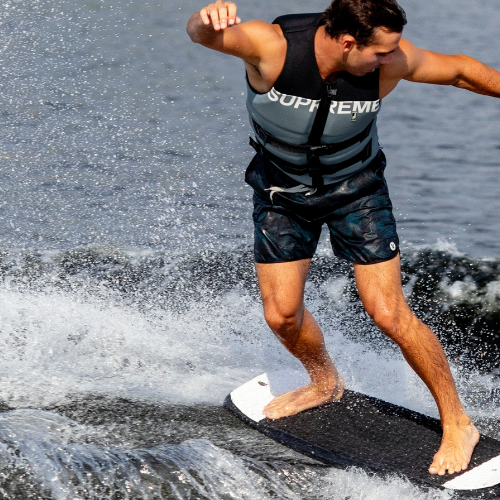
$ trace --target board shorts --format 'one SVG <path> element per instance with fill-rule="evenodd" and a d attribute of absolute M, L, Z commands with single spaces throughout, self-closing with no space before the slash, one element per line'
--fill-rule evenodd
<path fill-rule="evenodd" d="M 317 248 L 323 224 L 327 224 L 334 254 L 339 258 L 358 264 L 372 264 L 387 261 L 397 256 L 399 252 L 399 241 L 384 173 L 386 162 L 384 153 L 380 151 L 376 158 L 363 170 L 339 182 L 322 187 L 316 190 L 299 184 L 274 165 L 262 154 L 256 153 L 246 171 L 245 180 L 254 190 L 254 203 L 253 218 L 255 230 L 254 254 L 256 263 L 280 263 L 312 258 Z M 295 189 L 303 192 L 283 192 Z"/>

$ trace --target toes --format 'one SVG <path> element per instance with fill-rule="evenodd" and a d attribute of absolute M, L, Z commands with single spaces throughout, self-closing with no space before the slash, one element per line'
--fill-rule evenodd
<path fill-rule="evenodd" d="M 269 408 L 264 408 L 263 412 L 262 412 L 264 416 L 270 419 L 275 419 L 279 418 L 279 411 L 275 410 L 277 409 L 273 407 Z"/>
<path fill-rule="evenodd" d="M 451 475 L 459 472 L 468 468 L 468 463 L 464 461 L 465 462 L 459 462 L 454 464 L 444 463 L 439 460 L 440 459 L 435 459 L 431 465 L 428 470 L 430 474 L 436 474 L 440 476 L 447 474 Z"/>
<path fill-rule="evenodd" d="M 434 456 L 431 464 L 429 470 L 430 473 L 433 474 L 443 475 L 445 473 L 446 469 L 444 462 L 445 456 L 444 458 L 443 454 L 438 451 Z"/>
<path fill-rule="evenodd" d="M 435 456 L 433 461 L 431 465 L 428 470 L 430 474 L 436 474 L 440 476 L 444 476 L 447 472 L 452 475 L 455 471 L 459 471 L 454 466 L 444 462 L 442 456 Z"/>
<path fill-rule="evenodd" d="M 441 468 L 441 464 L 439 460 L 435 457 L 434 460 L 429 468 L 429 473 L 434 474 L 440 474 Z"/>
<path fill-rule="evenodd" d="M 450 474 L 454 474 L 462 471 L 467 469 L 468 467 L 468 462 L 464 461 L 461 462 L 459 461 L 453 465 L 448 466 L 448 473 Z"/>

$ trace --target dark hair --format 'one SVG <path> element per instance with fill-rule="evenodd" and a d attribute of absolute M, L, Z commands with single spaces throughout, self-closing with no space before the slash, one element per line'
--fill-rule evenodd
<path fill-rule="evenodd" d="M 354 37 L 358 45 L 362 47 L 368 45 L 373 41 L 374 35 L 374 30 L 378 27 L 383 27 L 392 32 L 401 33 L 404 26 L 407 22 L 405 13 L 395 0 L 333 0 L 331 4 L 325 11 L 323 15 L 323 21 L 326 33 L 333 38 L 337 38 L 344 34 L 349 34 Z"/>

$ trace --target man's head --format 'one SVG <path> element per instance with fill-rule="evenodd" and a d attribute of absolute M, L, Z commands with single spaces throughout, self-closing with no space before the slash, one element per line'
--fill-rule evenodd
<path fill-rule="evenodd" d="M 352 36 L 360 49 L 369 45 L 374 42 L 379 28 L 389 32 L 402 33 L 406 20 L 406 16 L 404 11 L 395 0 L 333 0 L 330 6 L 326 9 L 323 19 L 325 31 L 333 39 L 347 34 Z"/>
<path fill-rule="evenodd" d="M 342 56 L 342 69 L 358 76 L 374 71 L 383 65 L 391 63 L 399 45 L 403 28 L 406 23 L 406 17 L 404 12 L 395 0 L 334 0 L 325 12 L 323 18 L 325 36 L 334 42 L 336 46 L 341 48 Z"/>

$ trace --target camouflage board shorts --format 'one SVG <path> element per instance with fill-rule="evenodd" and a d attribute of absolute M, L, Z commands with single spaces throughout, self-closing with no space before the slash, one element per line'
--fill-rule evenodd
<path fill-rule="evenodd" d="M 328 225 L 333 251 L 337 257 L 358 264 L 371 264 L 390 260 L 399 253 L 399 241 L 384 173 L 386 163 L 384 154 L 381 150 L 377 157 L 362 171 L 340 182 L 322 187 L 312 194 L 312 188 L 302 188 L 302 192 L 283 192 L 297 187 L 298 183 L 276 167 L 261 154 L 256 154 L 246 171 L 245 181 L 254 189 L 254 206 L 253 217 L 255 229 L 254 253 L 256 262 L 261 263 L 287 262 L 311 258 L 315 253 L 323 224 Z"/>

